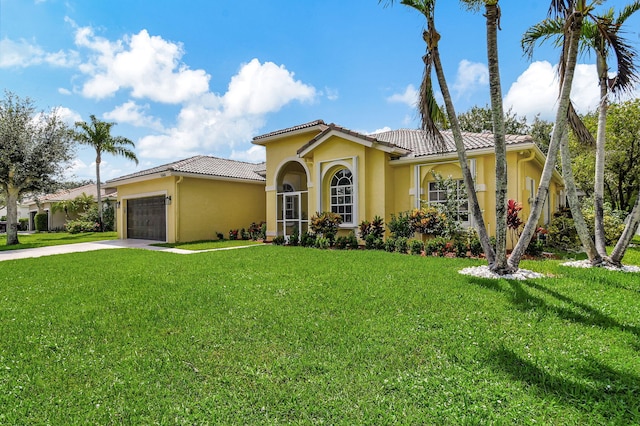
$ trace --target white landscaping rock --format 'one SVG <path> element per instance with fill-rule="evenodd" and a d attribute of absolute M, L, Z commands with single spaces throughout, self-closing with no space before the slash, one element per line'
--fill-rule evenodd
<path fill-rule="evenodd" d="M 501 275 L 494 273 L 490 269 L 486 264 L 482 266 L 472 267 L 465 268 L 459 271 L 460 274 L 482 278 L 497 279 L 508 279 L 523 280 L 539 278 L 544 278 L 544 275 L 539 273 L 523 269 L 519 269 L 514 274 Z"/>
<path fill-rule="evenodd" d="M 640 266 L 630 265 L 625 265 L 621 267 L 616 267 L 612 265 L 602 265 L 602 267 L 609 270 L 627 272 L 640 272 Z M 574 261 L 567 262 L 560 264 L 563 266 L 578 268 L 589 268 L 594 267 L 588 259 L 584 259 L 586 260 Z"/>

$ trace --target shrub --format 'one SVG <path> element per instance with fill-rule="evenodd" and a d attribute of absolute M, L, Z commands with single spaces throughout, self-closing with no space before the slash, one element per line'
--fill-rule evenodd
<path fill-rule="evenodd" d="M 339 236 L 336 238 L 335 245 L 336 249 L 343 250 L 347 248 L 347 237 L 345 236 Z"/>
<path fill-rule="evenodd" d="M 316 236 L 307 232 L 304 232 L 301 237 L 301 239 L 300 244 L 304 247 L 315 247 L 316 240 Z"/>
<path fill-rule="evenodd" d="M 397 238 L 402 237 L 409 238 L 413 236 L 414 232 L 412 228 L 412 223 L 408 212 L 402 212 L 397 215 L 393 214 L 391 216 L 391 220 L 388 225 L 388 227 L 393 237 Z"/>
<path fill-rule="evenodd" d="M 381 237 L 380 239 L 373 234 L 370 234 L 366 237 L 365 242 L 365 248 L 369 250 L 379 250 L 385 248 L 385 244 Z"/>
<path fill-rule="evenodd" d="M 388 252 L 395 252 L 396 250 L 396 239 L 392 237 L 388 237 L 384 243 L 384 250 Z"/>
<path fill-rule="evenodd" d="M 237 229 L 231 229 L 229 232 L 229 239 L 232 240 L 237 240 L 238 238 L 239 230 Z"/>
<path fill-rule="evenodd" d="M 519 214 L 523 207 L 522 204 L 510 198 L 507 203 L 507 226 L 510 236 L 512 246 L 514 246 L 519 237 L 520 233 L 520 228 L 523 224 L 522 220 L 520 219 Z"/>
<path fill-rule="evenodd" d="M 48 229 L 48 215 L 45 213 L 38 213 L 34 216 L 35 230 L 38 231 L 47 231 Z"/>
<path fill-rule="evenodd" d="M 317 238 L 315 243 L 315 247 L 321 249 L 328 249 L 331 245 L 331 240 L 328 238 L 324 237 L 321 237 Z"/>
<path fill-rule="evenodd" d="M 446 247 L 448 242 L 446 238 L 442 237 L 435 237 L 425 242 L 425 253 L 428 255 L 444 255 L 446 252 Z"/>
<path fill-rule="evenodd" d="M 255 241 L 259 239 L 265 239 L 266 233 L 266 224 L 265 222 L 255 223 L 257 222 L 252 222 L 249 227 L 248 229 L 249 237 L 253 240 Z"/>
<path fill-rule="evenodd" d="M 66 231 L 72 234 L 75 234 L 85 232 L 99 232 L 100 228 L 99 222 L 92 222 L 80 219 L 74 220 L 66 222 Z"/>
<path fill-rule="evenodd" d="M 376 215 L 372 222 L 365 220 L 360 223 L 359 228 L 360 237 L 364 240 L 370 235 L 373 234 L 377 238 L 383 238 L 384 234 L 384 220 L 380 217 Z"/>
<path fill-rule="evenodd" d="M 274 237 L 272 241 L 272 244 L 280 246 L 285 244 L 285 240 L 284 236 L 280 235 L 275 237 Z"/>
<path fill-rule="evenodd" d="M 420 255 L 423 253 L 424 249 L 424 244 L 422 241 L 413 239 L 415 240 L 410 241 L 409 245 L 410 249 L 410 253 L 413 255 Z"/>
<path fill-rule="evenodd" d="M 216 232 L 216 237 L 217 235 L 218 240 L 224 240 L 224 234 L 219 232 Z"/>
<path fill-rule="evenodd" d="M 316 212 L 311 218 L 309 224 L 310 228 L 315 234 L 319 234 L 328 239 L 332 243 L 335 238 L 339 226 L 342 222 L 342 218 L 339 214 L 331 212 L 324 212 L 320 213 Z"/>
<path fill-rule="evenodd" d="M 21 231 L 26 231 L 28 230 L 29 220 L 28 218 L 20 218 L 19 221 L 18 230 Z"/>
<path fill-rule="evenodd" d="M 466 241 L 465 240 L 465 239 L 458 237 L 460 238 L 457 238 L 452 241 L 453 247 L 453 252 L 455 253 L 456 257 L 462 258 L 467 257 L 468 250 L 468 246 Z"/>
<path fill-rule="evenodd" d="M 293 231 L 290 237 L 289 238 L 289 244 L 293 246 L 298 246 L 300 242 L 300 233 L 298 227 L 296 227 L 298 226 L 294 227 Z"/>
<path fill-rule="evenodd" d="M 405 254 L 408 252 L 409 247 L 408 242 L 408 238 L 406 237 L 399 237 L 396 239 L 395 248 L 396 246 L 396 251 L 400 253 Z"/>
<path fill-rule="evenodd" d="M 352 249 L 358 249 L 359 247 L 358 239 L 353 231 L 351 231 L 347 236 L 346 238 L 347 248 Z"/>
<path fill-rule="evenodd" d="M 483 249 L 477 232 L 474 228 L 468 228 L 467 233 L 467 242 L 471 256 L 478 257 L 483 253 Z"/>
<path fill-rule="evenodd" d="M 418 232 L 427 235 L 440 236 L 445 232 L 446 216 L 435 207 L 424 207 L 420 209 L 413 209 L 409 214 L 409 219 L 411 224 L 411 228 L 414 232 Z"/>
<path fill-rule="evenodd" d="M 242 228 L 239 234 L 242 240 L 248 240 L 250 239 L 250 235 L 249 234 L 245 229 L 246 228 Z"/>

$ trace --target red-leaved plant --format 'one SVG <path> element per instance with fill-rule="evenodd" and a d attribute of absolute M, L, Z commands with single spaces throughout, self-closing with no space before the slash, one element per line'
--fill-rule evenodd
<path fill-rule="evenodd" d="M 516 239 L 519 237 L 519 230 L 523 223 L 519 216 L 519 213 L 523 208 L 522 204 L 510 198 L 507 203 L 507 226 L 510 232 L 511 243 L 514 247 Z"/>

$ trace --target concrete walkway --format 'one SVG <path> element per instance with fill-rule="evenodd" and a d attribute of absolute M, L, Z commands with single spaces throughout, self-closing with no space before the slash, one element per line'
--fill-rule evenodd
<path fill-rule="evenodd" d="M 130 248 L 145 249 L 149 250 L 182 254 L 192 254 L 213 251 L 252 247 L 262 245 L 255 245 L 232 247 L 197 251 L 163 247 L 154 246 L 150 245 L 159 243 L 153 240 L 127 239 L 125 240 L 110 240 L 91 242 L 61 245 L 27 249 L 0 251 L 0 261 L 30 258 L 34 258 L 53 255 L 109 249 Z"/>

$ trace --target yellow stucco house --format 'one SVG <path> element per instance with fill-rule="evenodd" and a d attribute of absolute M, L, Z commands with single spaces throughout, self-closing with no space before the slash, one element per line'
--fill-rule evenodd
<path fill-rule="evenodd" d="M 106 187 L 118 194 L 116 214 L 120 238 L 140 238 L 174 242 L 215 239 L 217 232 L 224 233 L 266 220 L 268 240 L 279 235 L 289 237 L 296 229 L 301 234 L 307 230 L 309 219 L 315 212 L 332 211 L 342 216 L 341 233 L 357 230 L 359 222 L 381 216 L 388 223 L 392 215 L 428 204 L 442 202 L 446 199 L 435 183 L 434 173 L 462 180 L 451 132 L 443 132 L 447 149 L 438 151 L 421 130 L 397 130 L 368 135 L 318 120 L 254 137 L 253 143 L 266 147 L 266 163 L 255 164 L 204 156 L 197 156 L 107 181 Z M 506 137 L 508 165 L 508 197 L 524 204 L 521 218 L 526 219 L 540 178 L 545 158 L 531 137 L 510 135 Z M 495 164 L 493 135 L 465 133 L 464 138 L 471 169 L 475 177 L 478 197 L 490 235 L 495 232 Z M 540 224 L 548 222 L 552 213 L 565 203 L 561 176 L 555 171 Z M 457 215 L 463 226 L 473 226 L 463 201 Z M 461 201 L 467 198 L 462 188 L 458 193 Z"/>
<path fill-rule="evenodd" d="M 252 143 L 266 147 L 266 207 L 267 237 L 272 238 L 277 235 L 289 236 L 296 227 L 301 233 L 307 230 L 309 217 L 316 212 L 331 211 L 342 215 L 342 232 L 356 230 L 362 220 L 371 220 L 378 214 L 388 224 L 392 214 L 443 201 L 442 191 L 438 191 L 433 172 L 455 179 L 462 179 L 452 134 L 447 131 L 442 132 L 447 146 L 445 152 L 438 152 L 422 130 L 402 129 L 367 135 L 319 120 L 255 137 Z M 506 137 L 508 169 L 508 197 L 522 203 L 524 208 L 520 216 L 525 220 L 529 213 L 529 205 L 535 194 L 545 158 L 530 136 L 510 135 Z M 495 163 L 493 135 L 489 133 L 476 134 L 464 133 L 464 140 L 471 169 L 474 174 L 479 201 L 490 235 L 495 233 Z M 545 205 L 541 223 L 548 222 L 552 213 L 565 201 L 561 176 L 556 172 L 551 183 L 550 196 Z M 463 202 L 458 213 L 463 225 L 473 226 Z M 459 196 L 466 199 L 463 189 Z"/>
<path fill-rule="evenodd" d="M 117 190 L 116 216 L 119 238 L 147 239 L 170 242 L 182 242 L 216 239 L 217 232 L 227 235 L 230 229 L 248 228 L 251 223 L 265 221 L 265 191 L 264 164 L 255 164 L 200 155 L 106 181 L 107 193 Z"/>

